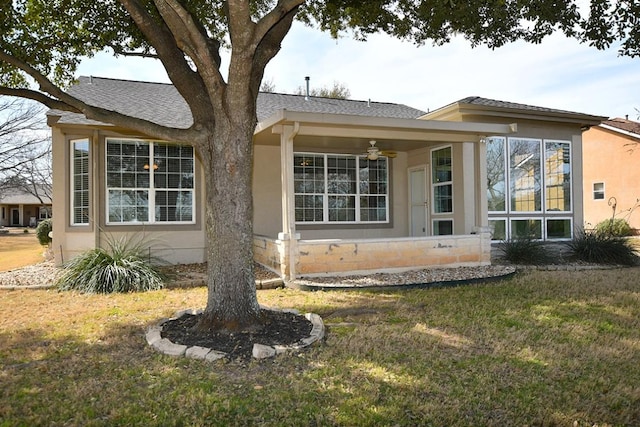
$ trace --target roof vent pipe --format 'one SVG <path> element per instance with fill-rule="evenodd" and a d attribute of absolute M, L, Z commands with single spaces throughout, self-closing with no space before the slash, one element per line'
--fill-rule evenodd
<path fill-rule="evenodd" d="M 308 76 L 305 77 L 306 85 L 306 89 L 305 100 L 309 100 L 310 88 L 309 89 L 310 83 L 310 77 Z"/>

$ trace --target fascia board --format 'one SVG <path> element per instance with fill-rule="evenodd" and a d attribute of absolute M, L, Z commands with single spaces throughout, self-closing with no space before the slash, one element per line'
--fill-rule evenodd
<path fill-rule="evenodd" d="M 256 128 L 256 134 L 271 128 L 279 129 L 279 125 L 298 123 L 300 124 L 299 136 L 305 134 L 331 136 L 345 136 L 334 129 L 352 129 L 346 133 L 356 134 L 355 129 L 359 129 L 368 134 L 375 130 L 377 132 L 401 132 L 407 136 L 415 135 L 409 139 L 424 139 L 427 134 L 431 133 L 443 135 L 504 135 L 513 133 L 517 130 L 515 124 L 504 124 L 469 122 L 453 122 L 434 120 L 384 118 L 365 116 L 309 113 L 280 110 L 268 119 L 258 124 Z M 328 133 L 323 133 L 323 128 Z"/>
<path fill-rule="evenodd" d="M 633 138 L 638 139 L 640 139 L 640 134 L 638 134 L 624 130 L 608 125 L 604 124 L 600 124 L 599 127 L 617 133 Z"/>

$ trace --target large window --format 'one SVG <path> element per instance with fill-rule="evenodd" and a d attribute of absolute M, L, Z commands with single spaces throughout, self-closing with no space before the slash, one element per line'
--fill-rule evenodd
<path fill-rule="evenodd" d="M 122 223 L 194 223 L 194 159 L 192 146 L 157 143 L 135 140 L 107 139 L 106 149 L 107 153 L 106 171 L 107 185 L 107 222 L 111 224 Z"/>
<path fill-rule="evenodd" d="M 493 137 L 486 139 L 487 148 L 486 152 L 487 160 L 487 192 L 488 208 L 490 212 L 506 212 L 506 184 L 505 161 L 505 142 L 506 138 L 502 137 Z"/>
<path fill-rule="evenodd" d="M 71 140 L 71 199 L 72 203 L 71 210 L 71 225 L 89 225 L 89 139 Z"/>
<path fill-rule="evenodd" d="M 510 173 L 511 211 L 518 212 L 540 212 L 542 206 L 541 202 L 542 198 L 540 140 L 520 138 L 509 138 L 509 147 L 510 155 L 509 159 Z"/>
<path fill-rule="evenodd" d="M 295 218 L 297 222 L 313 223 L 379 223 L 388 222 L 388 178 L 387 159 L 381 156 L 376 160 L 370 160 L 365 157 L 349 155 L 336 155 L 309 153 L 295 153 L 294 161 Z"/>
<path fill-rule="evenodd" d="M 492 137 L 487 139 L 487 195 L 489 215 L 489 223 L 494 229 L 493 238 L 498 240 L 526 236 L 538 239 L 571 239 L 573 221 L 570 215 L 572 211 L 572 202 L 571 145 L 569 141 L 550 140 L 516 137 L 510 138 Z"/>
<path fill-rule="evenodd" d="M 453 212 L 453 185 L 452 162 L 452 147 L 438 149 L 431 151 L 432 163 L 432 175 L 433 197 L 433 211 L 435 214 L 444 213 L 449 213 Z"/>
<path fill-rule="evenodd" d="M 545 175 L 546 211 L 571 211 L 571 165 L 570 160 L 571 156 L 569 143 L 556 141 L 545 141 Z"/>

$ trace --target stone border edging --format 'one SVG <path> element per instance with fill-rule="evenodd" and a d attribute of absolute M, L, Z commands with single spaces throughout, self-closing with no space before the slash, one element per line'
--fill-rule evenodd
<path fill-rule="evenodd" d="M 425 283 L 412 283 L 392 285 L 373 285 L 357 286 L 321 283 L 315 284 L 307 284 L 291 282 L 287 285 L 293 288 L 305 291 L 341 291 L 376 290 L 385 291 L 409 289 L 419 289 L 436 288 L 453 287 L 471 284 L 489 282 L 510 278 L 516 274 L 519 270 L 515 269 L 513 271 L 500 275 L 491 276 L 467 279 L 462 279 L 447 281 L 443 280 Z"/>
<path fill-rule="evenodd" d="M 202 359 L 208 361 L 215 361 L 226 357 L 228 353 L 205 347 L 176 344 L 161 336 L 162 325 L 168 321 L 177 319 L 185 315 L 196 315 L 202 313 L 203 309 L 187 309 L 179 311 L 171 318 L 162 319 L 155 324 L 149 327 L 145 336 L 148 344 L 158 351 L 164 354 L 174 356 L 184 356 L 196 359 Z M 320 316 L 313 313 L 307 313 L 303 316 L 312 323 L 312 328 L 309 337 L 303 339 L 297 343 L 290 345 L 280 345 L 270 346 L 256 343 L 253 347 L 252 354 L 254 359 L 262 359 L 274 356 L 289 351 L 295 351 L 303 349 L 324 338 L 325 332 L 325 326 Z M 300 315 L 298 311 L 294 309 L 280 309 L 261 306 L 262 309 L 274 311 L 291 313 Z"/>

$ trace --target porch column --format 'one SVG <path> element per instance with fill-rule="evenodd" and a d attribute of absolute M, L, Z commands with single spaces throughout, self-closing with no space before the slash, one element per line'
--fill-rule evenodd
<path fill-rule="evenodd" d="M 487 165 L 486 156 L 487 152 L 486 147 L 486 137 L 482 137 L 475 144 L 476 178 L 475 176 L 476 188 L 475 190 L 477 195 L 476 226 L 481 227 L 486 229 L 488 226 L 488 211 L 487 186 Z"/>
<path fill-rule="evenodd" d="M 285 249 L 285 259 L 284 261 L 287 266 L 284 273 L 287 280 L 295 280 L 295 269 L 297 245 L 297 241 L 295 223 L 295 201 L 294 192 L 293 161 L 294 157 L 293 150 L 293 141 L 299 130 L 299 123 L 296 122 L 294 126 L 284 126 L 280 135 L 281 157 L 282 217 L 282 231 L 277 238 L 284 243 Z"/>

